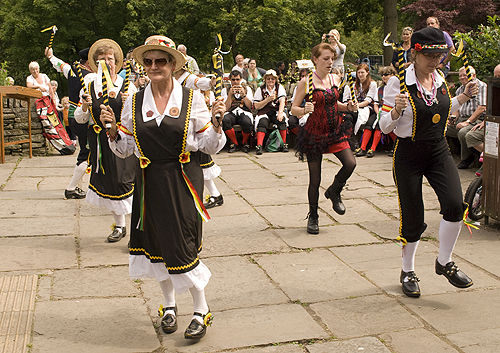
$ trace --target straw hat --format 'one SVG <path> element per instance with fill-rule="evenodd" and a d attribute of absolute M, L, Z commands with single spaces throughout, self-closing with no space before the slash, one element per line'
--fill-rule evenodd
<path fill-rule="evenodd" d="M 94 73 L 98 71 L 97 63 L 93 60 L 94 55 L 98 48 L 104 46 L 108 46 L 113 49 L 116 63 L 115 64 L 115 72 L 117 73 L 121 70 L 123 63 L 123 54 L 122 50 L 118 44 L 114 41 L 110 39 L 104 38 L 106 39 L 101 39 L 96 41 L 90 48 L 88 55 L 89 64 Z"/>
<path fill-rule="evenodd" d="M 176 50 L 176 46 L 174 42 L 169 38 L 165 36 L 159 35 L 154 35 L 147 38 L 144 45 L 138 46 L 133 52 L 133 58 L 143 66 L 144 66 L 143 59 L 143 55 L 146 51 L 153 50 L 158 50 L 163 51 L 171 55 L 175 59 L 176 65 L 174 71 L 176 71 L 183 67 L 186 62 L 186 58 L 180 51 Z"/>
<path fill-rule="evenodd" d="M 278 76 L 275 70 L 271 69 L 270 69 L 266 71 L 263 77 L 265 79 L 267 78 L 265 77 L 271 76 L 275 78 L 278 78 Z"/>

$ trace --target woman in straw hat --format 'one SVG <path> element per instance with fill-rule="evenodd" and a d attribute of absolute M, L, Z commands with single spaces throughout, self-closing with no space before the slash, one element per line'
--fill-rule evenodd
<path fill-rule="evenodd" d="M 125 216 L 131 213 L 132 205 L 133 183 L 137 161 L 134 157 L 123 159 L 116 157 L 108 145 L 105 126 L 101 122 L 99 118 L 101 110 L 100 106 L 107 97 L 109 107 L 115 111 L 118 121 L 122 107 L 122 98 L 132 92 L 136 91 L 135 85 L 129 85 L 129 92 L 124 92 L 123 80 L 117 73 L 123 64 L 123 54 L 119 45 L 111 39 L 100 39 L 91 46 L 88 56 L 90 66 L 94 72 L 85 76 L 84 80 L 87 93 L 81 93 L 81 105 L 75 111 L 74 115 L 77 123 L 88 123 L 87 139 L 90 151 L 90 161 L 91 167 L 89 189 L 86 196 L 86 201 L 94 205 L 107 208 L 112 214 L 115 222 L 112 226 L 112 233 L 106 238 L 110 242 L 117 242 L 126 236 Z M 103 81 L 103 71 L 105 77 Z"/>
<path fill-rule="evenodd" d="M 422 187 L 423 175 L 437 194 L 440 205 L 442 217 L 439 228 L 439 255 L 435 262 L 435 270 L 436 274 L 445 276 L 452 285 L 461 288 L 470 287 L 473 283 L 471 279 L 457 267 L 451 259 L 454 247 L 459 235 L 467 205 L 463 203 L 462 191 L 459 176 L 445 138 L 445 130 L 450 111 L 455 111 L 479 91 L 475 81 L 467 84 L 463 93 L 452 99 L 443 76 L 436 70 L 442 58 L 447 55 L 448 49 L 443 32 L 437 28 L 428 27 L 414 33 L 411 38 L 411 55 L 413 62 L 405 71 L 405 94 L 400 93 L 400 83 L 397 77 L 390 78 L 384 92 L 384 104 L 381 115 L 380 125 L 384 134 L 393 131 L 397 136 L 393 159 L 394 180 L 398 190 L 400 210 L 400 229 L 398 238 L 402 244 L 402 269 L 400 277 L 403 293 L 410 297 L 420 297 L 419 280 L 414 271 L 414 259 L 421 235 L 427 226 L 424 222 L 424 207 L 422 197 Z"/>
<path fill-rule="evenodd" d="M 175 43 L 166 36 L 154 36 L 147 39 L 145 44 L 135 49 L 133 55 L 135 60 L 145 67 L 150 83 L 145 89 L 128 98 L 123 109 L 121 125 L 117 128 L 112 109 L 103 110 L 101 120 L 112 124 L 109 133 L 110 146 L 117 155 L 125 157 L 134 153 L 139 156 L 141 167 L 136 176 L 136 191 L 133 205 L 129 263 L 131 278 L 155 277 L 159 282 L 165 298 L 165 308 L 160 307 L 161 327 L 165 333 L 174 333 L 177 329 L 175 293 L 190 291 L 193 298 L 194 312 L 192 319 L 184 334 L 186 339 L 199 339 L 204 336 L 212 318 L 203 291 L 209 280 L 211 273 L 198 256 L 202 246 L 202 219 L 208 218 L 200 197 L 203 191 L 203 173 L 195 152 L 199 150 L 209 154 L 217 153 L 227 142 L 215 114 L 224 115 L 225 107 L 222 101 L 216 101 L 213 106 L 211 118 L 203 96 L 199 92 L 183 87 L 174 77 L 173 73 L 185 64 L 185 56 L 175 49 Z"/>

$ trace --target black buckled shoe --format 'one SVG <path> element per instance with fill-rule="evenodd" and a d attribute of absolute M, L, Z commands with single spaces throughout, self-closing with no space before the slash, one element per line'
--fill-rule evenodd
<path fill-rule="evenodd" d="M 206 198 L 207 203 L 204 203 L 204 207 L 207 209 L 222 205 L 223 203 L 223 198 L 222 194 L 216 197 L 207 195 Z"/>
<path fill-rule="evenodd" d="M 159 316 L 162 318 L 161 321 L 161 327 L 164 333 L 169 334 L 175 332 L 178 328 L 176 316 L 177 312 L 177 306 L 173 307 L 165 307 L 165 308 L 161 305 L 158 311 Z M 175 314 L 173 315 L 169 313 L 165 313 L 168 311 L 166 310 L 173 310 Z"/>
<path fill-rule="evenodd" d="M 414 272 L 415 271 L 411 271 L 407 272 L 401 271 L 400 282 L 402 285 L 402 289 L 403 293 L 409 297 L 417 298 L 420 297 L 420 291 L 419 284 L 418 286 L 419 279 Z"/>
<path fill-rule="evenodd" d="M 467 288 L 473 285 L 473 281 L 464 273 L 463 273 L 453 261 L 449 262 L 443 267 L 436 258 L 435 266 L 435 270 L 436 274 L 440 275 L 444 275 L 453 286 L 460 288 Z"/>
<path fill-rule="evenodd" d="M 289 147 L 287 143 L 284 143 L 284 144 L 281 150 L 283 152 L 289 152 Z"/>
<path fill-rule="evenodd" d="M 358 148 L 357 150 L 356 148 L 355 156 L 358 157 L 365 156 L 367 153 L 367 151 L 360 148 Z"/>
<path fill-rule="evenodd" d="M 307 233 L 312 234 L 319 234 L 319 215 L 317 214 L 309 213 L 307 217 L 308 218 L 307 229 Z"/>
<path fill-rule="evenodd" d="M 239 151 L 239 145 L 231 144 L 230 145 L 230 149 L 229 147 L 228 153 L 233 153 Z"/>
<path fill-rule="evenodd" d="M 203 325 L 197 320 L 193 318 L 191 322 L 185 331 L 184 336 L 187 339 L 194 339 L 198 340 L 204 337 L 206 333 L 207 326 L 211 326 L 213 319 L 211 312 L 210 311 L 204 315 L 200 313 L 194 312 L 194 316 L 199 316 L 203 318 Z"/>
<path fill-rule="evenodd" d="M 81 189 L 78 187 L 76 187 L 75 190 L 65 190 L 65 199 L 82 199 L 86 197 L 86 192 Z"/>
<path fill-rule="evenodd" d="M 119 241 L 126 236 L 126 228 L 125 226 L 121 227 L 117 227 L 114 223 L 111 228 L 113 229 L 113 231 L 107 238 L 108 242 L 113 243 L 113 242 L 117 242 Z"/>
<path fill-rule="evenodd" d="M 262 155 L 263 153 L 262 145 L 257 145 L 256 148 L 256 155 Z"/>
<path fill-rule="evenodd" d="M 244 144 L 242 148 L 242 150 L 244 153 L 248 153 L 250 148 L 250 145 L 248 144 Z"/>

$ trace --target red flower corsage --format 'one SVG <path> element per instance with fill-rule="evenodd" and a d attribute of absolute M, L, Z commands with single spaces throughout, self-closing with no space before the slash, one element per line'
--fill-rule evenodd
<path fill-rule="evenodd" d="M 421 51 L 422 49 L 421 45 L 418 43 L 416 43 L 415 46 L 415 50 L 417 51 Z"/>
<path fill-rule="evenodd" d="M 141 169 L 142 168 L 143 169 L 147 167 L 150 163 L 150 160 L 146 157 L 142 157 L 142 155 L 139 159 Z"/>
<path fill-rule="evenodd" d="M 189 163 L 190 161 L 190 152 L 186 152 L 179 155 L 179 162 L 184 164 L 185 163 Z"/>
<path fill-rule="evenodd" d="M 99 125 L 95 124 L 92 126 L 96 134 L 99 134 L 102 129 Z"/>

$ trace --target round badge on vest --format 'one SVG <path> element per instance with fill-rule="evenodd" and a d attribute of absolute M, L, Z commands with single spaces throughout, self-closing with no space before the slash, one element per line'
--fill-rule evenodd
<path fill-rule="evenodd" d="M 435 124 L 437 124 L 441 119 L 441 118 L 440 114 L 435 114 L 432 118 L 432 122 Z"/>

